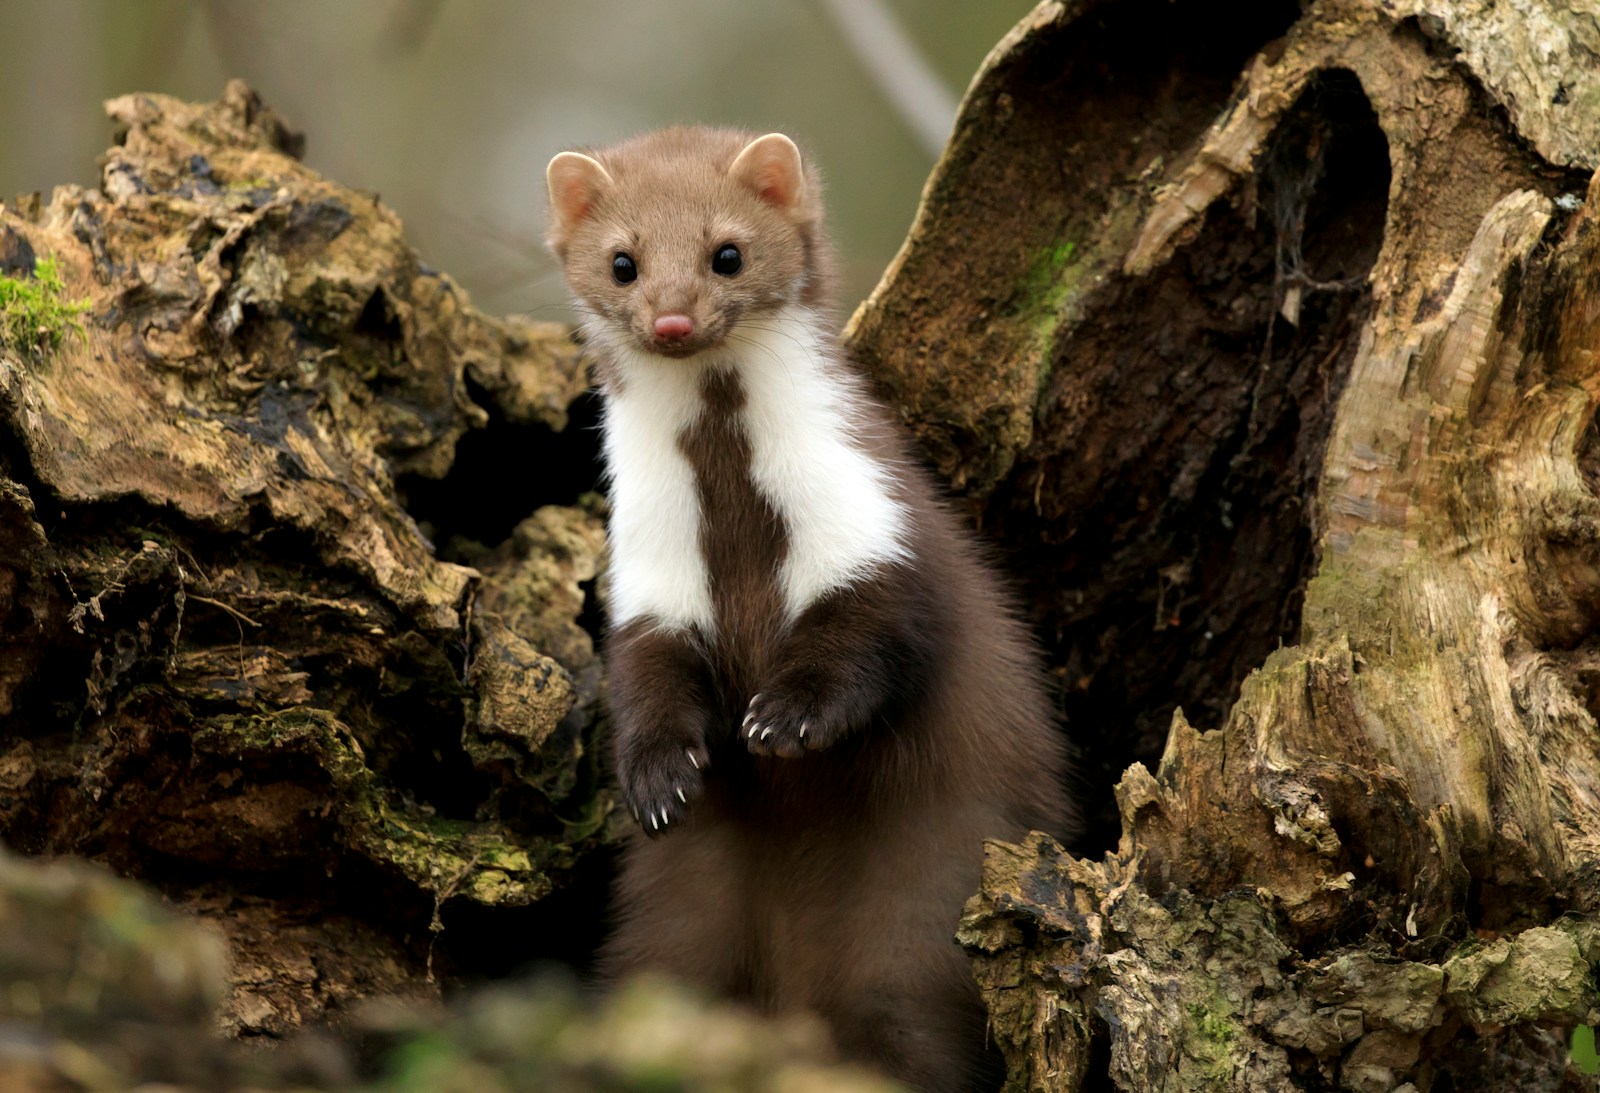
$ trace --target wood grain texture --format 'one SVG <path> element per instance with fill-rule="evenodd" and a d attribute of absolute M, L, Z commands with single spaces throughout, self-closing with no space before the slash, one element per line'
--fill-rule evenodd
<path fill-rule="evenodd" d="M 853 343 L 974 513 L 1020 561 L 1041 628 L 1054 638 L 1069 719 L 1098 725 L 1101 762 L 1121 768 L 1103 860 L 1076 858 L 1047 840 L 992 847 L 984 885 L 962 924 L 1017 1089 L 1073 1089 L 1107 1074 L 1118 1089 L 1567 1088 L 1566 1029 L 1595 1019 L 1600 763 L 1594 636 L 1600 615 L 1595 466 L 1597 241 L 1587 184 L 1600 105 L 1579 105 L 1598 72 L 1584 41 L 1594 17 L 1559 5 L 1315 3 L 1303 10 L 1248 6 L 1222 30 L 1194 10 L 1127 3 L 1043 4 L 985 62 L 901 257 L 851 324 Z M 976 270 L 979 285 L 1030 284 L 1033 310 L 941 286 Z M 1282 630 L 1245 630 L 1275 607 Z"/>

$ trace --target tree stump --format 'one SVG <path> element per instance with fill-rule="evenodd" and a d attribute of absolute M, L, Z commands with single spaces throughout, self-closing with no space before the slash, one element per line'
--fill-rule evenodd
<path fill-rule="evenodd" d="M 1100 861 L 1074 857 L 1047 839 L 990 848 L 985 882 L 962 922 L 1016 1089 L 1072 1089 L 1101 1074 L 1123 1089 L 1587 1089 L 1568 1056 L 1568 1030 L 1600 1016 L 1600 731 L 1600 507 L 1595 417 L 1600 390 L 1600 241 L 1589 178 L 1600 155 L 1600 21 L 1560 3 L 1360 2 L 1201 4 L 1109 0 L 1044 3 L 992 53 L 974 82 L 906 247 L 851 327 L 852 342 L 976 518 L 1007 550 L 1061 674 L 1064 714 L 1093 780 L 1127 766 L 1083 850 L 1117 843 Z"/>
<path fill-rule="evenodd" d="M 595 479 L 588 441 L 568 442 L 569 407 L 582 406 L 585 370 L 563 326 L 488 319 L 404 244 L 398 219 L 374 197 L 323 180 L 296 160 L 300 140 L 241 83 L 209 106 L 137 94 L 107 104 L 120 136 L 105 160 L 102 187 L 0 206 L 0 285 L 11 285 L 0 362 L 0 829 L 16 849 L 101 858 L 224 927 L 233 966 L 225 1024 L 240 1034 L 277 1035 L 371 994 L 434 994 L 432 963 L 502 972 L 541 952 L 584 947 L 598 927 L 506 910 L 544 906 L 601 841 L 609 806 L 589 757 L 600 671 L 582 616 L 604 538 L 599 514 L 582 495 Z M 428 540 L 492 525 L 494 550 Z M 433 946 L 451 904 L 471 926 Z M 517 460 L 483 466 L 510 435 Z M 441 558 L 471 553 L 475 568 Z M 500 909 L 489 925 L 472 908 Z"/>

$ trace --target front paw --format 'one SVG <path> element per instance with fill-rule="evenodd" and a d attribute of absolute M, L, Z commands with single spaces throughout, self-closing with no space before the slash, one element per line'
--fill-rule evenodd
<path fill-rule="evenodd" d="M 798 758 L 808 750 L 820 750 L 831 746 L 843 733 L 845 726 L 827 702 L 811 689 L 779 686 L 752 697 L 740 731 L 750 752 L 757 755 L 773 755 L 784 758 Z"/>
<path fill-rule="evenodd" d="M 652 742 L 647 746 L 633 748 L 619 758 L 618 773 L 626 805 L 648 836 L 655 837 L 663 834 L 686 817 L 690 806 L 703 793 L 703 775 L 708 766 L 709 756 L 704 747 L 669 739 Z"/>

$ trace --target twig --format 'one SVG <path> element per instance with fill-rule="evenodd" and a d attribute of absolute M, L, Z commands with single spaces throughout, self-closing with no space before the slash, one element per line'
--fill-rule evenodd
<path fill-rule="evenodd" d="M 196 602 L 204 603 L 221 609 L 236 619 L 253 627 L 259 628 L 262 624 L 223 602 L 209 597 L 189 593 L 187 598 Z"/>
<path fill-rule="evenodd" d="M 882 0 L 820 0 L 823 6 L 871 78 L 933 159 L 940 155 L 951 131 L 959 102 L 938 76 Z"/>

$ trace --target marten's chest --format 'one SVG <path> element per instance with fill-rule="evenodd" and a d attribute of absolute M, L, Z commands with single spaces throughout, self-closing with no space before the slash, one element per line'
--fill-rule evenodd
<path fill-rule="evenodd" d="M 611 488 L 611 612 L 613 625 L 645 618 L 662 627 L 689 630 L 758 674 L 770 651 L 816 600 L 908 556 L 909 516 L 896 491 L 892 469 L 874 456 L 860 434 L 866 396 L 840 366 L 825 357 L 820 337 L 800 316 L 779 317 L 743 338 L 738 356 L 705 363 L 643 358 L 623 362 L 622 382 L 607 392 L 605 444 Z"/>
<path fill-rule="evenodd" d="M 758 485 L 752 467 L 754 451 L 744 414 L 747 398 L 733 372 L 709 373 L 702 384 L 703 408 L 693 424 L 679 435 L 678 447 L 692 470 L 699 508 L 698 535 L 714 618 L 713 632 L 703 635 L 734 683 L 759 678 L 789 622 L 784 595 L 783 576 L 791 538 L 790 522 L 776 499 Z"/>

